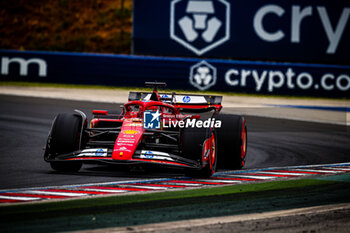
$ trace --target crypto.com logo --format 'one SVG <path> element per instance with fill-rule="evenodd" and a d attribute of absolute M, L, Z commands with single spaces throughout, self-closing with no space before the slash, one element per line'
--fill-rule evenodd
<path fill-rule="evenodd" d="M 172 0 L 170 12 L 170 37 L 199 56 L 218 46 L 226 41 L 230 39 L 230 4 L 225 0 Z"/>
<path fill-rule="evenodd" d="M 215 76 L 217 75 L 216 68 L 205 61 L 201 61 L 190 68 L 190 73 L 189 80 L 191 84 L 200 90 L 206 90 L 208 89 L 212 86 L 216 84 L 217 77 Z"/>

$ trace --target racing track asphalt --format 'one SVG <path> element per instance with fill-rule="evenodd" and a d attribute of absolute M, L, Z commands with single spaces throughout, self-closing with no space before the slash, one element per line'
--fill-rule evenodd
<path fill-rule="evenodd" d="M 52 171 L 49 165 L 43 161 L 43 149 L 51 123 L 55 115 L 61 112 L 70 112 L 77 108 L 84 111 L 91 120 L 92 109 L 119 109 L 119 104 L 85 102 L 27 97 L 0 95 L 0 189 L 35 187 L 117 181 L 178 176 L 179 173 L 150 172 L 136 171 L 116 171 L 114 167 L 110 167 L 98 165 L 84 165 L 80 171 L 75 173 L 59 173 Z M 335 125 L 261 117 L 260 117 L 246 116 L 248 129 L 248 154 L 245 169 L 313 164 L 322 164 L 344 162 L 350 162 L 350 127 Z M 234 113 L 236 109 L 224 108 L 224 113 Z"/>

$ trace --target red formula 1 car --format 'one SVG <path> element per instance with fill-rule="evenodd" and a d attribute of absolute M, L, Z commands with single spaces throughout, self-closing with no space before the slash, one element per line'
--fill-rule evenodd
<path fill-rule="evenodd" d="M 245 120 L 242 116 L 220 114 L 222 96 L 175 94 L 158 93 L 157 88 L 167 84 L 154 82 L 145 85 L 154 87 L 153 93 L 129 92 L 129 102 L 123 105 L 121 114 L 116 114 L 112 111 L 102 110 L 93 110 L 93 117 L 89 128 L 86 115 L 78 110 L 71 114 L 59 114 L 54 120 L 47 142 L 44 157 L 45 161 L 49 162 L 54 170 L 61 171 L 78 171 L 84 163 L 103 163 L 136 166 L 156 165 L 183 169 L 185 174 L 196 177 L 210 177 L 218 168 L 233 169 L 241 169 L 244 165 L 247 149 L 247 130 Z"/>

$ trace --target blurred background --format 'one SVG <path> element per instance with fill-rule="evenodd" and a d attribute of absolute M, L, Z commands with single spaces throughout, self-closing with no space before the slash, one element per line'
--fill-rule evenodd
<path fill-rule="evenodd" d="M 0 60 L 1 64 L 0 81 L 97 85 L 127 87 L 143 87 L 145 81 L 155 80 L 167 82 L 169 89 L 203 91 L 208 91 L 252 94 L 338 98 L 350 98 L 350 60 L 348 55 L 350 51 L 350 1 L 306 0 L 302 2 L 295 0 L 251 0 L 247 1 L 239 0 L 83 0 L 14 0 L 10 1 L 0 0 Z"/>
<path fill-rule="evenodd" d="M 30 1 L 22 0 L 0 0 L 0 49 L 28 50 L 55 51 L 85 52 L 104 53 L 116 53 L 129 54 L 131 50 L 132 12 L 132 0 L 34 0 Z"/>

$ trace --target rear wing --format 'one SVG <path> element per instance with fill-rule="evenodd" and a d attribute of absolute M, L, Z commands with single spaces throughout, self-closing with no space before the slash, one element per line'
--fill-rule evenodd
<path fill-rule="evenodd" d="M 160 99 L 162 101 L 169 104 L 176 105 L 221 105 L 222 100 L 222 96 L 206 95 L 183 94 L 178 94 L 172 93 L 174 94 L 166 93 L 159 93 Z M 139 100 L 142 101 L 147 101 L 151 99 L 152 93 L 138 92 L 130 92 L 129 95 L 128 100 L 131 101 Z"/>

